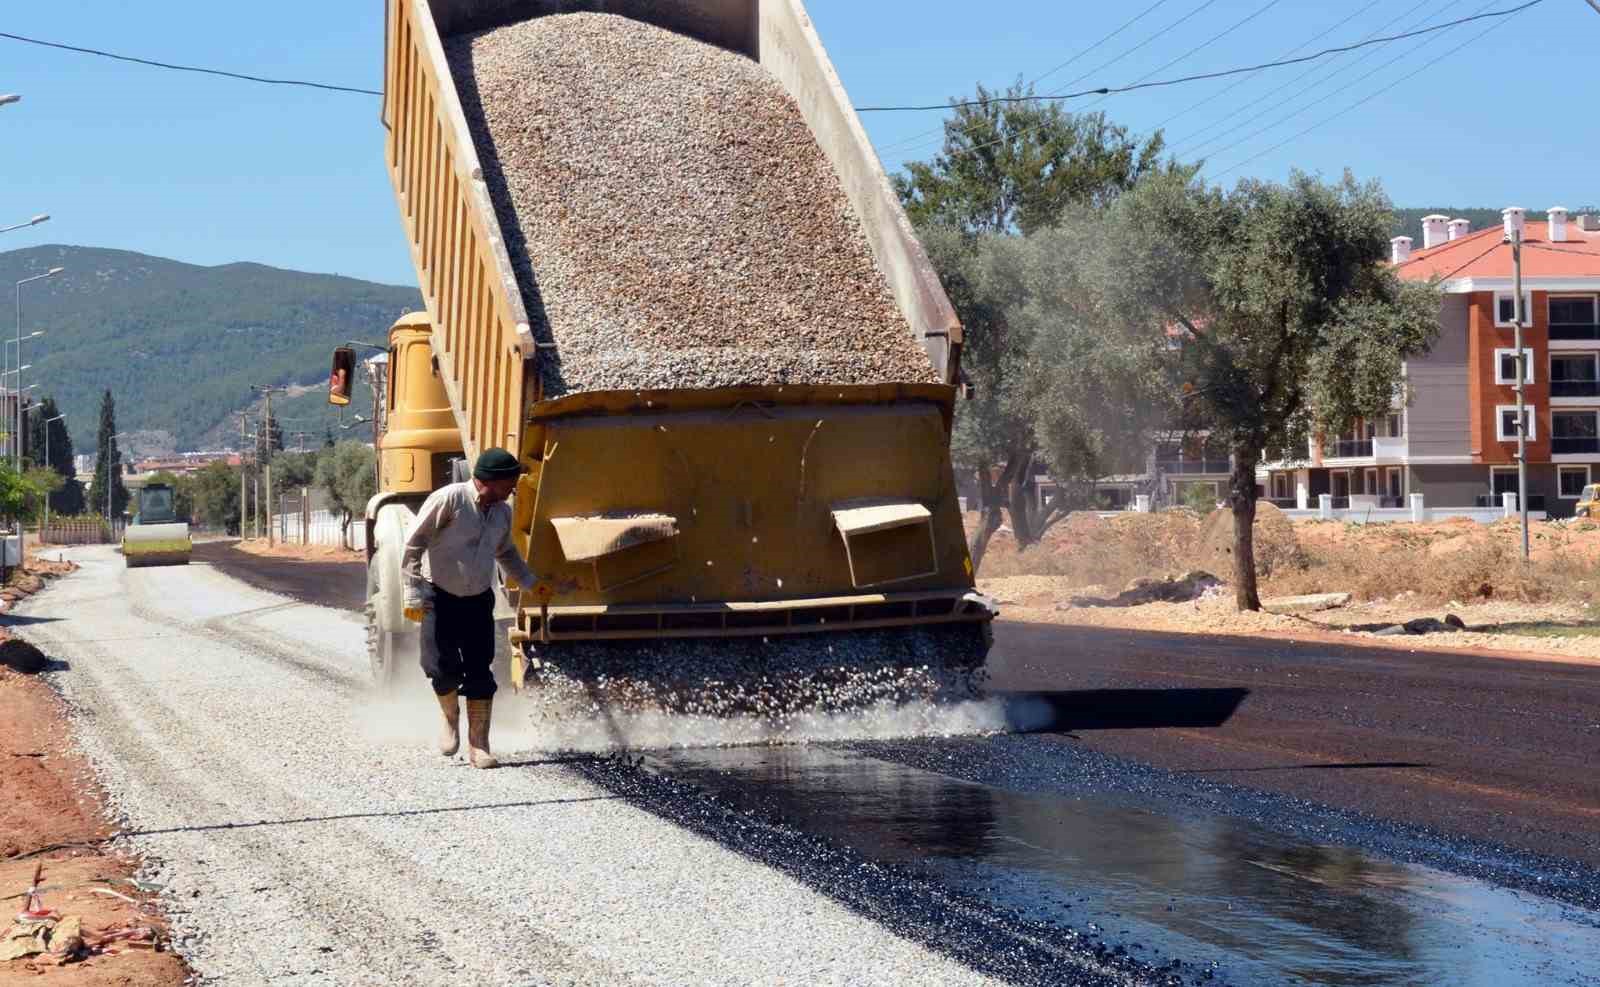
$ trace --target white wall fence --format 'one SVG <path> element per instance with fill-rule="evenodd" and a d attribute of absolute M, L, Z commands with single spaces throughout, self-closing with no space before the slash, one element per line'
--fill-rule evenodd
<path fill-rule="evenodd" d="M 1486 524 L 1520 516 L 1515 492 L 1501 493 L 1501 504 L 1496 507 L 1428 507 L 1423 494 L 1411 494 L 1403 507 L 1380 507 L 1380 497 L 1356 495 L 1348 498 L 1349 506 L 1334 508 L 1335 498 L 1327 494 L 1318 496 L 1318 507 L 1309 509 L 1285 508 L 1281 512 L 1292 521 L 1334 520 L 1357 524 L 1406 522 L 1421 523 L 1464 518 Z M 1096 512 L 1102 517 L 1114 517 L 1121 513 L 1150 512 L 1150 498 L 1140 495 L 1131 511 Z M 1529 520 L 1546 520 L 1546 511 L 1529 509 Z"/>
<path fill-rule="evenodd" d="M 342 545 L 340 514 L 331 510 L 320 509 L 309 512 L 308 520 L 299 512 L 272 515 L 275 537 L 284 543 L 335 546 Z M 363 518 L 357 517 L 351 521 L 348 532 L 350 548 L 365 550 L 365 524 Z"/>

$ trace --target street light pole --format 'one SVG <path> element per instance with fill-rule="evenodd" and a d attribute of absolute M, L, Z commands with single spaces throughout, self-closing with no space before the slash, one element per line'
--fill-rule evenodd
<path fill-rule="evenodd" d="M 63 271 L 63 267 L 55 267 L 42 274 L 16 281 L 15 296 L 15 329 L 18 365 L 16 386 L 18 392 L 17 403 L 18 413 L 16 419 L 18 429 L 20 430 L 22 420 L 20 415 L 22 382 L 21 371 L 26 368 L 21 365 L 21 354 L 20 345 L 22 337 L 21 328 L 21 310 L 20 303 L 22 286 L 31 282 L 51 277 Z M 14 438 L 15 462 L 19 474 L 21 469 L 21 448 L 20 433 Z"/>
<path fill-rule="evenodd" d="M 286 391 L 284 386 L 253 385 L 252 390 L 263 392 L 265 396 L 265 420 L 257 430 L 264 433 L 263 441 L 258 441 L 258 448 L 264 445 L 263 456 L 264 460 L 263 467 L 267 508 L 266 523 L 268 546 L 274 545 L 275 541 L 271 511 L 273 502 L 271 465 L 273 433 L 273 421 L 271 411 L 271 393 Z"/>
<path fill-rule="evenodd" d="M 50 460 L 49 449 L 50 425 L 65 418 L 64 413 L 44 421 L 45 440 L 45 467 L 53 468 Z M 42 542 L 48 531 L 49 512 L 50 508 L 49 499 L 49 491 L 45 494 L 43 521 L 40 541 Z"/>
<path fill-rule="evenodd" d="M 47 214 L 38 214 L 25 222 L 2 228 L 0 228 L 0 233 L 4 233 L 26 228 L 40 224 L 49 220 L 50 216 Z"/>

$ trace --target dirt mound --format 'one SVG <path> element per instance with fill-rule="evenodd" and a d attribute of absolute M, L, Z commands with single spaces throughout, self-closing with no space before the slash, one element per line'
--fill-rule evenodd
<path fill-rule="evenodd" d="M 1282 510 L 1269 503 L 1262 501 L 1257 503 L 1253 528 L 1255 560 L 1258 574 L 1263 578 L 1272 576 L 1273 572 L 1301 565 L 1303 554 L 1292 523 Z M 1213 571 L 1231 575 L 1233 571 L 1234 519 L 1231 510 L 1219 509 L 1207 516 L 1201 525 L 1199 556 L 1201 565 Z"/>

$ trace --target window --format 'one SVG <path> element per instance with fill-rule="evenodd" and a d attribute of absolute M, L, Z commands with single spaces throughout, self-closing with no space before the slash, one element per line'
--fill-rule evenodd
<path fill-rule="evenodd" d="M 1496 361 L 1496 384 L 1513 385 L 1516 379 L 1516 350 L 1512 348 L 1495 349 Z M 1534 350 L 1526 347 L 1522 350 L 1525 370 L 1525 383 L 1530 384 L 1535 383 Z"/>
<path fill-rule="evenodd" d="M 1548 299 L 1550 325 L 1593 325 L 1597 322 L 1596 313 L 1596 296 L 1553 296 Z"/>
<path fill-rule="evenodd" d="M 1600 364 L 1595 353 L 1552 355 L 1550 363 L 1550 384 L 1552 397 L 1600 397 Z"/>
<path fill-rule="evenodd" d="M 1289 485 L 1290 476 L 1286 473 L 1272 473 L 1271 478 L 1271 497 L 1276 500 L 1286 500 L 1290 498 Z"/>
<path fill-rule="evenodd" d="M 1600 453 L 1600 416 L 1593 410 L 1556 412 L 1552 416 L 1551 439 L 1551 454 L 1587 454 Z"/>
<path fill-rule="evenodd" d="M 1397 467 L 1391 467 L 1386 470 L 1386 495 L 1390 498 L 1397 501 L 1403 499 L 1404 482 L 1402 469 Z"/>
<path fill-rule="evenodd" d="M 1385 429 L 1383 433 L 1384 437 L 1395 438 L 1403 437 L 1403 421 L 1402 416 L 1398 411 L 1387 416 L 1385 422 Z"/>
<path fill-rule="evenodd" d="M 1589 479 L 1589 466 L 1560 466 L 1558 470 L 1558 497 L 1565 499 L 1579 499 Z"/>
<path fill-rule="evenodd" d="M 1507 406 L 1497 406 L 1496 413 L 1497 431 L 1496 436 L 1499 441 L 1516 441 L 1517 437 L 1516 408 L 1514 404 Z M 1536 408 L 1530 404 L 1524 407 L 1527 430 L 1527 437 L 1530 441 L 1536 439 Z"/>
<path fill-rule="evenodd" d="M 1363 471 L 1363 494 L 1368 495 L 1375 496 L 1380 494 L 1378 470 L 1374 468 L 1370 468 Z"/>
<path fill-rule="evenodd" d="M 1514 298 L 1512 292 L 1496 292 L 1495 297 L 1495 322 L 1497 326 L 1507 327 L 1511 326 L 1514 313 Z M 1532 322 L 1531 293 L 1525 291 L 1523 295 L 1523 306 L 1522 311 L 1523 325 L 1528 327 Z"/>

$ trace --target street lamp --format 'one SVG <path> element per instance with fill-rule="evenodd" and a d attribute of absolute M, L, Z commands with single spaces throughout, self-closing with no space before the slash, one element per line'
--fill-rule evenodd
<path fill-rule="evenodd" d="M 49 449 L 50 425 L 65 418 L 64 413 L 46 420 L 43 425 L 45 434 L 45 468 L 54 468 L 50 462 Z M 47 491 L 44 502 L 43 523 L 40 540 L 42 542 L 48 534 L 49 508 L 49 492 Z"/>
<path fill-rule="evenodd" d="M 42 274 L 16 281 L 15 304 L 15 328 L 18 362 L 21 363 L 20 345 L 22 337 L 21 307 L 20 303 L 22 286 L 31 282 L 51 277 L 63 271 L 64 267 L 55 267 Z M 21 444 L 19 439 L 15 444 L 15 459 L 19 473 L 21 464 Z M 21 387 L 21 370 L 27 367 L 18 367 L 17 386 L 20 393 Z M 20 410 L 17 416 L 17 426 L 21 427 Z M 21 401 L 19 393 L 18 408 L 20 409 Z"/>
<path fill-rule="evenodd" d="M 33 226 L 40 224 L 49 220 L 50 216 L 47 214 L 40 214 L 33 217 L 28 221 L 4 228 L 0 228 L 0 233 L 8 232 Z"/>
<path fill-rule="evenodd" d="M 128 431 L 110 435 L 107 440 L 107 447 L 104 451 L 105 455 L 105 467 L 107 503 L 107 515 L 108 527 L 113 538 L 115 534 L 114 528 L 112 496 L 115 485 L 113 471 L 115 467 L 112 456 L 115 440 L 130 434 Z"/>

